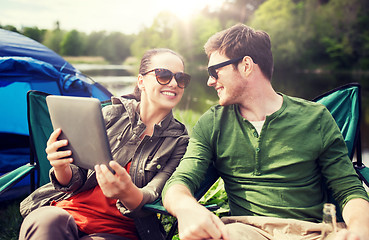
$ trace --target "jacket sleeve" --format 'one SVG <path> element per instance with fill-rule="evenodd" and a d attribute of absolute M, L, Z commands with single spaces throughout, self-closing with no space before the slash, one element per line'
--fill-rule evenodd
<path fill-rule="evenodd" d="M 54 168 L 51 168 L 49 175 L 50 177 L 51 182 L 54 186 L 56 190 L 60 190 L 59 191 L 68 193 L 77 191 L 80 192 L 80 189 L 84 189 L 83 187 L 86 181 L 88 173 L 89 170 L 83 169 L 73 164 L 71 164 L 72 173 L 72 177 L 70 183 L 66 186 L 62 186 L 58 181 L 55 176 Z"/>
<path fill-rule="evenodd" d="M 183 136 L 179 137 L 177 142 L 172 153 L 169 157 L 169 159 L 164 167 L 159 169 L 161 170 L 157 173 L 146 186 L 142 187 L 141 190 L 143 194 L 143 198 L 140 204 L 136 209 L 130 210 L 126 209 L 124 205 L 119 201 L 117 203 L 117 207 L 122 213 L 122 214 L 133 218 L 148 215 L 147 211 L 141 211 L 142 207 L 147 203 L 155 201 L 161 194 L 161 192 L 166 182 L 172 174 L 178 165 L 180 161 L 186 150 L 188 142 L 188 134 Z M 145 167 L 148 168 L 152 167 L 157 169 L 159 165 L 155 164 L 149 165 Z"/>

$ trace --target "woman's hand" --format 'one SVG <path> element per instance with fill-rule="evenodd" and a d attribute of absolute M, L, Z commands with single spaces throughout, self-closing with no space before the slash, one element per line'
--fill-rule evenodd
<path fill-rule="evenodd" d="M 139 188 L 135 186 L 125 168 L 124 168 L 115 161 L 110 161 L 109 166 L 115 171 L 115 175 L 109 170 L 107 166 L 103 164 L 95 166 L 96 176 L 98 183 L 106 197 L 121 200 L 125 207 L 129 209 L 133 209 L 137 207 L 141 203 L 143 196 Z"/>
<path fill-rule="evenodd" d="M 49 160 L 50 164 L 54 169 L 55 175 L 60 184 L 65 186 L 69 183 L 72 176 L 72 172 L 70 167 L 70 163 L 74 160 L 70 157 L 72 153 L 70 150 L 64 151 L 58 151 L 59 148 L 69 145 L 67 140 L 57 140 L 61 132 L 60 128 L 54 131 L 50 136 L 47 142 L 47 146 L 45 150 L 47 154 L 47 159 Z"/>

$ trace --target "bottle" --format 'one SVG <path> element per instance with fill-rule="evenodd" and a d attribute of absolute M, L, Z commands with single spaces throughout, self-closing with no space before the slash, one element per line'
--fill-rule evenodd
<path fill-rule="evenodd" d="M 330 203 L 325 203 L 323 209 L 323 226 L 322 235 L 320 239 L 326 239 L 329 234 L 333 232 L 337 232 L 337 227 L 336 212 L 336 208 L 334 204 Z"/>

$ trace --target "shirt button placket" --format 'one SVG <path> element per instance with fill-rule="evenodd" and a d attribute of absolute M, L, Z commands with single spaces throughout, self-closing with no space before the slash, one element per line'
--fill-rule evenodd
<path fill-rule="evenodd" d="M 260 168 L 260 151 L 261 151 L 260 147 L 256 147 L 255 149 L 256 155 L 256 161 L 255 166 L 254 173 L 256 176 L 260 176 L 261 175 Z"/>
<path fill-rule="evenodd" d="M 258 134 L 256 130 L 255 129 L 253 133 L 254 137 L 256 137 L 257 139 L 258 135 Z"/>

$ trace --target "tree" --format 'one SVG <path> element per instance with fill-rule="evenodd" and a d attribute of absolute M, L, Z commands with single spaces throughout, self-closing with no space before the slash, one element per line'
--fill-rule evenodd
<path fill-rule="evenodd" d="M 15 26 L 11 25 L 7 25 L 0 27 L 2 28 L 9 31 L 18 32 L 19 34 L 19 32 Z"/>
<path fill-rule="evenodd" d="M 83 51 L 83 42 L 78 31 L 77 30 L 73 30 L 69 32 L 64 36 L 60 46 L 62 48 L 61 49 L 60 53 L 63 55 L 76 56 L 80 55 Z"/>
<path fill-rule="evenodd" d="M 143 29 L 137 36 L 131 47 L 131 51 L 134 56 L 138 58 L 141 58 L 145 51 L 152 48 L 157 48 L 161 47 L 170 48 L 176 51 L 178 46 L 179 41 L 184 40 L 177 37 L 180 35 L 176 35 L 175 29 L 181 28 L 180 20 L 175 15 L 170 12 L 163 11 L 155 18 L 151 27 Z"/>
<path fill-rule="evenodd" d="M 132 43 L 133 39 L 129 36 L 122 33 L 117 32 L 113 32 L 104 38 L 100 40 L 98 47 L 99 49 L 98 51 L 99 55 L 104 57 L 107 61 L 115 63 L 122 63 L 125 59 L 131 55 L 130 47 Z"/>
<path fill-rule="evenodd" d="M 43 44 L 57 53 L 61 53 L 60 49 L 61 43 L 62 39 L 63 40 L 64 33 L 60 28 L 60 24 L 58 20 L 55 24 L 55 26 L 54 30 L 47 30 L 44 36 Z"/>
<path fill-rule="evenodd" d="M 301 46 L 303 46 L 309 32 L 306 29 L 303 23 L 303 18 L 301 15 L 301 9 L 291 0 L 268 0 L 261 5 L 255 12 L 253 17 L 249 24 L 256 29 L 261 29 L 265 31 L 270 35 L 272 42 L 272 46 L 275 63 L 277 67 L 287 67 L 299 63 L 301 50 Z"/>
<path fill-rule="evenodd" d="M 37 27 L 24 27 L 22 30 L 22 34 L 28 37 L 41 43 L 42 41 L 43 43 L 44 36 L 46 32 L 46 30 L 41 30 Z"/>
<path fill-rule="evenodd" d="M 98 32 L 93 32 L 87 36 L 86 41 L 85 53 L 84 54 L 88 56 L 98 56 L 100 53 L 99 49 L 101 45 L 102 46 L 104 38 L 106 37 L 105 34 L 106 34 L 105 31 L 102 31 Z"/>

